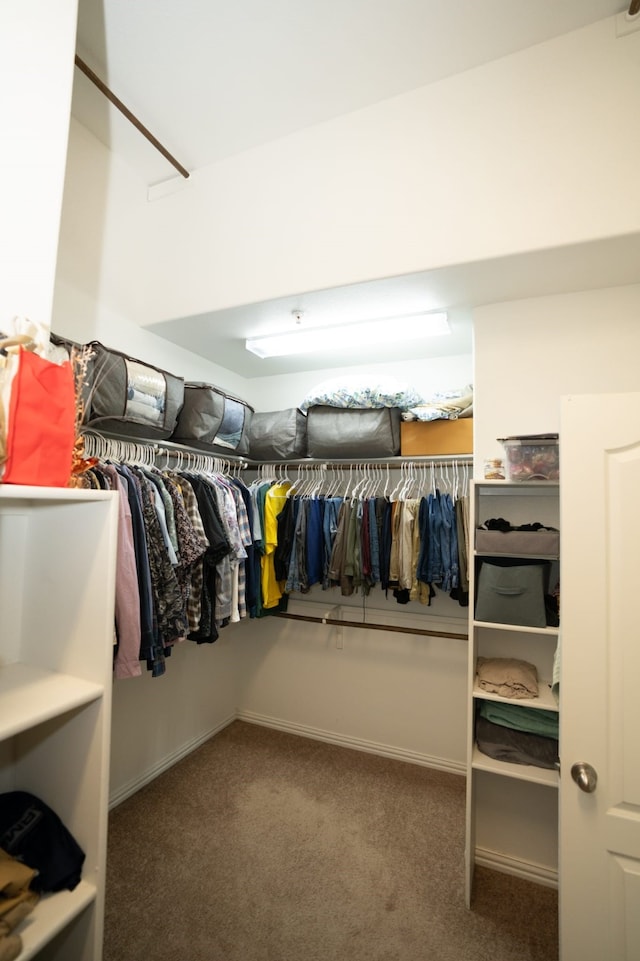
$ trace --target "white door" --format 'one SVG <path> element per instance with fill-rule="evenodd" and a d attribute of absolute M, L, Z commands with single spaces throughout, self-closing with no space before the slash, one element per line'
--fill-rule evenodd
<path fill-rule="evenodd" d="M 638 961 L 640 957 L 640 393 L 563 397 L 560 440 L 561 460 L 561 570 L 560 791 L 560 961 Z"/>

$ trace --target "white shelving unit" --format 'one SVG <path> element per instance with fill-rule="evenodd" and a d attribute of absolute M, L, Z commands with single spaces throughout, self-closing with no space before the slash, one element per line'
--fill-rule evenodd
<path fill-rule="evenodd" d="M 86 853 L 82 882 L 73 890 L 45 896 L 17 930 L 23 941 L 22 961 L 37 957 L 41 961 L 99 961 L 102 956 L 106 852 L 116 549 L 118 515 L 116 494 L 110 492 L 0 485 L 0 609 L 3 615 L 0 636 L 0 791 L 25 790 L 43 799 L 59 816 Z"/>
<path fill-rule="evenodd" d="M 535 628 L 477 621 L 474 616 L 475 581 L 478 556 L 495 556 L 473 550 L 470 564 L 467 802 L 466 819 L 466 902 L 471 905 L 475 864 L 479 863 L 548 884 L 557 883 L 558 771 L 539 767 L 495 760 L 479 750 L 475 741 L 475 720 L 478 701 L 485 699 L 528 708 L 558 711 L 557 702 L 551 691 L 551 677 L 559 630 L 553 627 Z M 536 522 L 559 529 L 559 484 L 546 482 L 475 481 L 472 485 L 470 508 L 470 527 L 474 541 L 477 528 L 489 519 L 502 517 L 514 526 Z M 539 681 L 539 697 L 513 700 L 481 690 L 476 679 L 477 656 L 521 658 L 536 665 Z M 555 557 L 540 555 L 541 560 L 559 560 Z"/>

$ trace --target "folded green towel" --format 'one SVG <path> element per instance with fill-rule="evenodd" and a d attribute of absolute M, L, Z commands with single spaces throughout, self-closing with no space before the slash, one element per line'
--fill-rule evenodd
<path fill-rule="evenodd" d="M 483 700 L 480 704 L 480 714 L 488 720 L 494 723 L 512 729 L 554 738 L 559 738 L 559 716 L 557 712 L 508 704 L 500 702 Z"/>

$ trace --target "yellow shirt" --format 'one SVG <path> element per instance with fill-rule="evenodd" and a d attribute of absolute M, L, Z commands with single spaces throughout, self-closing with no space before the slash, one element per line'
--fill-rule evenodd
<path fill-rule="evenodd" d="M 277 518 L 285 504 L 287 491 L 291 488 L 291 484 L 287 482 L 273 484 L 267 492 L 265 499 L 263 533 L 264 553 L 261 559 L 261 579 L 262 603 L 264 608 L 270 608 L 276 606 L 283 595 L 286 581 L 277 581 L 275 576 L 274 553 L 277 546 Z"/>

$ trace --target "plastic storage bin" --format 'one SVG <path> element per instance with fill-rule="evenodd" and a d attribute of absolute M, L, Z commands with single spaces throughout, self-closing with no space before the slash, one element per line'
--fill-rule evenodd
<path fill-rule="evenodd" d="M 558 434 L 542 434 L 510 437 L 499 439 L 505 448 L 507 475 L 507 479 L 511 481 L 559 481 L 559 439 Z"/>

